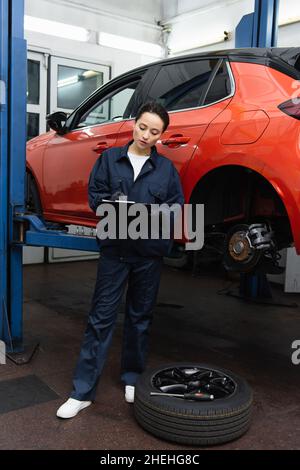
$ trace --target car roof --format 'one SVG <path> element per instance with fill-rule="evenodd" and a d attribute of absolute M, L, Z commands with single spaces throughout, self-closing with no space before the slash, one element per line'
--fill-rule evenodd
<path fill-rule="evenodd" d="M 231 61 L 258 63 L 272 67 L 281 71 L 297 79 L 300 79 L 300 47 L 291 47 L 287 48 L 279 47 L 273 47 L 271 48 L 238 48 L 204 52 L 177 56 L 156 61 L 134 69 L 122 75 L 128 75 L 128 73 L 135 73 L 156 65 L 163 65 L 193 60 L 204 58 L 227 58 Z"/>

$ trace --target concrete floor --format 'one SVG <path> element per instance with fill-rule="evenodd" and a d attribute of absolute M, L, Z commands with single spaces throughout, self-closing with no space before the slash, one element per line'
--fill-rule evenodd
<path fill-rule="evenodd" d="M 299 302 L 299 307 L 293 308 L 248 303 L 236 298 L 218 294 L 220 290 L 232 283 L 222 271 L 199 272 L 198 277 L 193 277 L 191 272 L 164 266 L 161 285 L 152 328 L 149 366 L 184 361 L 211 363 L 229 369 L 245 378 L 254 389 L 254 411 L 250 430 L 238 440 L 212 449 L 300 449 L 300 366 L 291 364 L 292 341 L 300 338 L 300 296 L 283 294 L 281 287 L 273 289 L 277 298 L 286 303 Z M 70 392 L 72 372 L 77 358 L 89 308 L 95 280 L 97 260 L 45 265 L 24 266 L 24 308 L 25 338 L 40 341 L 40 347 L 29 364 L 20 366 L 10 361 L 0 367 L 0 381 L 33 375 L 40 379 L 59 397 L 40 404 L 2 413 L 0 417 L 1 427 L 5 432 L 0 432 L 0 449 L 77 449 L 126 450 L 145 449 L 149 450 L 190 449 L 195 448 L 165 442 L 147 433 L 135 422 L 132 405 L 125 403 L 123 396 L 123 388 L 119 380 L 119 362 L 122 331 L 122 304 L 110 355 L 99 385 L 96 402 L 72 420 L 59 420 L 55 415 L 56 410 Z"/>

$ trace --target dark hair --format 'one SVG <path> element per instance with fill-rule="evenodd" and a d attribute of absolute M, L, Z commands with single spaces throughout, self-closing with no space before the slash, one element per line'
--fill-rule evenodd
<path fill-rule="evenodd" d="M 167 128 L 169 124 L 169 116 L 167 110 L 160 104 L 154 101 L 150 101 L 142 105 L 138 110 L 135 120 L 136 121 L 140 118 L 143 113 L 147 112 L 157 114 L 162 120 L 164 124 L 163 131 L 164 132 Z"/>

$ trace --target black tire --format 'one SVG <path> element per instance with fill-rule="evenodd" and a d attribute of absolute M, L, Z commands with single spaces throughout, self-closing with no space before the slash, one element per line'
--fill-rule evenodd
<path fill-rule="evenodd" d="M 40 217 L 42 217 L 43 213 L 43 211 L 40 197 L 38 189 L 34 179 L 31 174 L 27 172 L 26 175 L 26 210 L 27 212 L 31 212 L 39 216 Z"/>
<path fill-rule="evenodd" d="M 238 438 L 248 430 L 250 423 L 253 396 L 250 388 L 245 380 L 229 371 L 213 366 L 205 364 L 194 364 L 179 363 L 164 365 L 159 368 L 144 372 L 140 377 L 136 385 L 134 407 L 134 412 L 137 422 L 147 431 L 160 438 L 177 443 L 198 446 L 206 446 L 224 443 Z M 232 388 L 230 395 L 217 398 L 211 401 L 197 401 L 165 396 L 151 396 L 149 392 L 160 392 L 159 388 L 154 385 L 156 378 L 159 374 L 174 368 L 183 370 L 190 369 L 201 369 L 210 371 L 214 374 L 218 374 L 229 378 Z"/>
<path fill-rule="evenodd" d="M 46 221 L 44 218 L 42 205 L 38 188 L 34 178 L 28 171 L 26 174 L 26 195 L 25 199 L 26 211 L 27 213 L 36 215 L 46 226 L 48 230 L 62 230 L 68 232 L 68 227 L 64 224 L 57 222 Z"/>

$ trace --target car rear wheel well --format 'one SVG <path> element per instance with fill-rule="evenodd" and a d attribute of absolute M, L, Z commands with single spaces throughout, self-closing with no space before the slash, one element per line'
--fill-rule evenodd
<path fill-rule="evenodd" d="M 213 170 L 207 174 L 198 182 L 193 191 L 190 200 L 190 204 L 200 203 L 204 204 L 206 232 L 213 226 L 217 227 L 222 231 L 227 232 L 234 224 L 241 223 L 248 223 L 248 224 L 267 221 L 273 225 L 273 230 L 275 230 L 277 242 L 279 247 L 289 246 L 292 241 L 292 234 L 288 216 L 284 205 L 279 195 L 269 181 L 260 174 L 248 168 L 234 165 L 227 165 Z"/>

